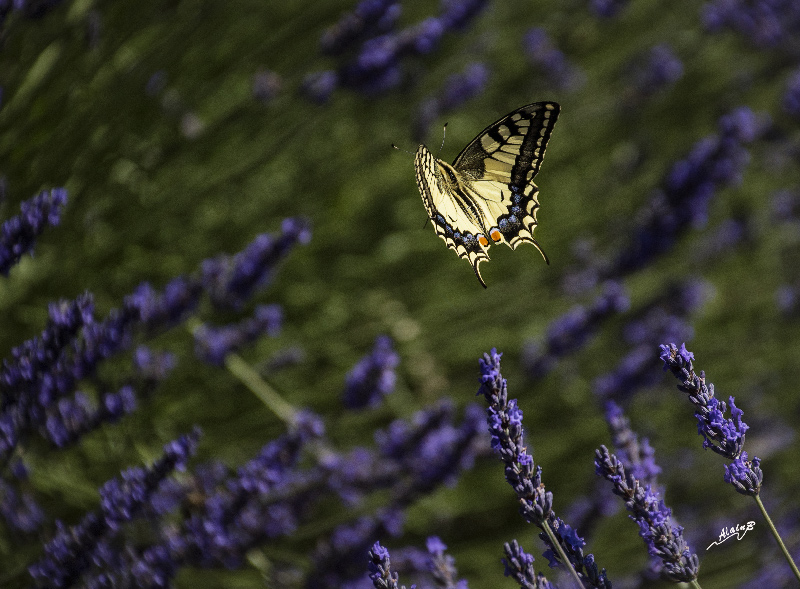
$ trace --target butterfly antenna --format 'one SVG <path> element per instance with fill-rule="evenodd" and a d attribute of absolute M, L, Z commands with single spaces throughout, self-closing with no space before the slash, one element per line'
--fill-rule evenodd
<path fill-rule="evenodd" d="M 437 157 L 443 148 L 445 140 L 446 132 L 446 130 L 448 123 L 445 123 L 443 127 L 443 137 L 442 142 L 440 148 L 438 153 L 437 151 Z"/>
<path fill-rule="evenodd" d="M 404 149 L 399 148 L 399 147 L 392 143 L 391 145 L 394 149 L 405 152 L 406 153 L 413 156 L 415 154 L 411 152 Z"/>

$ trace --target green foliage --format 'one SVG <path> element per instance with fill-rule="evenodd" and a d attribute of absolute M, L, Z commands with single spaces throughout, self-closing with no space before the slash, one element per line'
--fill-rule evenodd
<path fill-rule="evenodd" d="M 447 394 L 463 405 L 474 400 L 479 355 L 493 346 L 504 352 L 504 373 L 525 414 L 527 435 L 559 513 L 594 483 L 593 448 L 610 441 L 590 381 L 622 357 L 621 320 L 613 319 L 598 338 L 543 380 L 529 384 L 520 367 L 521 346 L 574 304 L 559 288 L 577 239 L 592 239 L 603 252 L 625 247 L 636 215 L 669 169 L 730 108 L 745 104 L 787 126 L 779 104 L 789 64 L 775 51 L 757 50 L 735 35 L 703 32 L 697 3 L 669 5 L 651 0 L 632 2 L 616 20 L 595 19 L 583 2 L 495 2 L 462 34 L 446 36 L 439 51 L 407 62 L 408 83 L 385 96 L 367 97 L 339 89 L 323 107 L 309 102 L 299 90 L 304 74 L 331 66 L 318 52 L 318 37 L 352 2 L 95 2 L 84 0 L 61 5 L 39 20 L 9 17 L 0 54 L 3 104 L 0 110 L 0 172 L 7 179 L 6 217 L 38 190 L 63 185 L 71 195 L 60 226 L 40 237 L 34 258 L 25 258 L 0 285 L 0 354 L 42 330 L 48 302 L 92 291 L 101 314 L 116 306 L 143 280 L 162 287 L 172 276 L 193 271 L 205 257 L 241 250 L 257 233 L 276 230 L 285 216 L 308 216 L 314 225 L 312 243 L 293 252 L 258 303 L 281 302 L 286 312 L 285 328 L 279 339 L 260 342 L 242 355 L 254 365 L 290 344 L 305 350 L 303 363 L 278 373 L 269 381 L 290 403 L 325 414 L 331 437 L 345 447 L 370 440 L 373 429 Z M 690 231 L 669 254 L 627 280 L 634 309 L 642 307 L 672 280 L 698 273 L 713 283 L 717 295 L 696 320 L 693 350 L 723 398 L 732 393 L 754 422 L 748 437 L 758 454 L 775 419 L 796 437 L 798 357 L 797 323 L 779 317 L 773 293 L 784 280 L 778 253 L 798 241 L 792 231 L 772 228 L 768 198 L 773 190 L 798 185 L 798 166 L 775 163 L 769 142 L 759 142 L 741 187 L 723 190 L 712 202 L 708 226 Z M 492 69 L 488 90 L 451 115 L 442 158 L 450 160 L 488 121 L 533 100 L 558 100 L 563 108 L 537 182 L 541 191 L 537 239 L 552 260 L 547 267 L 533 247 L 492 249 L 492 261 L 481 268 L 489 289 L 481 289 L 467 263 L 458 259 L 431 231 L 415 185 L 412 158 L 389 147 L 392 142 L 410 150 L 417 104 L 440 91 L 444 78 L 477 59 Z M 96 488 L 122 469 L 153 459 L 162 443 L 198 424 L 205 430 L 199 454 L 239 465 L 283 430 L 283 424 L 229 373 L 201 365 L 191 354 L 191 333 L 180 327 L 160 337 L 153 345 L 179 353 L 179 368 L 140 411 L 63 452 L 27 448 L 36 495 L 50 512 L 72 524 L 97 502 Z M 692 536 L 724 515 L 734 524 L 752 518 L 753 506 L 724 486 L 718 457 L 701 452 L 689 406 L 666 377 L 658 387 L 640 396 L 629 410 L 635 428 L 650 439 L 664 470 L 667 498 L 701 558 L 701 579 L 705 588 L 729 587 L 734 557 L 743 579 L 759 566 L 742 545 L 766 541 L 762 534 L 705 553 L 706 537 Z M 500 586 L 502 543 L 516 536 L 544 567 L 537 541 L 519 516 L 497 460 L 485 459 L 453 489 L 444 489 L 411 510 L 406 540 L 421 546 L 433 532 L 441 536 L 473 589 Z M 401 359 L 398 390 L 385 409 L 357 419 L 343 414 L 340 400 L 345 374 L 381 332 L 393 336 Z M 623 73 L 631 56 L 661 42 L 669 42 L 684 62 L 684 78 L 638 107 L 625 105 Z M 638 569 L 647 559 L 634 527 L 621 513 L 603 523 L 587 547 L 614 580 Z M 577 91 L 553 90 L 524 58 L 520 38 L 530 26 L 543 26 L 587 80 Z M 704 236 L 735 211 L 752 221 L 756 239 L 709 265 L 692 256 Z M 764 492 L 779 504 L 792 498 L 800 473 L 789 448 L 769 451 Z M 179 586 L 254 586 L 261 583 L 252 570 L 233 573 L 185 573 Z M 282 93 L 266 105 L 252 98 L 252 78 L 261 67 L 283 77 Z M 16 549 L 11 533 L 0 533 L 0 568 L 13 575 L 38 555 Z M 302 542 L 263 549 L 267 559 L 289 551 L 299 560 L 315 534 L 329 531 L 337 519 L 323 516 Z M 403 25 L 431 15 L 428 3 L 404 6 Z M 93 10 L 101 17 L 97 46 L 87 46 L 85 30 Z M 149 78 L 160 70 L 167 83 L 157 96 L 145 93 Z M 427 138 L 431 147 L 439 143 L 439 120 Z M 124 357 L 107 369 L 111 374 L 129 361 Z"/>

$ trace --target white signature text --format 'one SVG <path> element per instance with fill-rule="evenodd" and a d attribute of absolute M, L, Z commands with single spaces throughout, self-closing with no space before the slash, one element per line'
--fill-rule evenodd
<path fill-rule="evenodd" d="M 743 525 L 738 523 L 735 527 L 726 528 L 728 527 L 723 527 L 718 540 L 711 543 L 706 550 L 707 550 L 713 546 L 718 545 L 736 535 L 737 540 L 741 540 L 747 532 L 753 529 L 755 525 L 755 521 L 750 521 Z"/>

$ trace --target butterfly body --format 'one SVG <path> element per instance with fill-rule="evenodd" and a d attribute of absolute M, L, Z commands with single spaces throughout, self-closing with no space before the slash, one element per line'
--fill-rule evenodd
<path fill-rule="evenodd" d="M 415 156 L 416 177 L 422 198 L 437 235 L 461 257 L 468 260 L 482 285 L 486 287 L 479 270 L 480 263 L 489 259 L 487 251 L 491 244 L 504 242 L 513 249 L 525 242 L 534 244 L 547 261 L 547 257 L 533 237 L 536 219 L 538 187 L 532 182 L 544 156 L 545 149 L 560 109 L 558 104 L 551 102 L 538 102 L 519 108 L 486 128 L 458 155 L 452 165 L 435 157 L 424 145 L 420 145 Z"/>

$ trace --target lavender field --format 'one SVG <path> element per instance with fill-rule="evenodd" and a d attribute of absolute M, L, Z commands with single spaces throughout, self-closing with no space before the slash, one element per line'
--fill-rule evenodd
<path fill-rule="evenodd" d="M 625 1 L 329 0 L 325 2 L 0 0 L 0 587 L 448 588 L 775 588 L 800 586 L 800 388 L 800 5 L 790 0 Z M 485 290 L 469 266 L 437 237 L 415 181 L 414 153 L 421 142 L 449 163 L 487 125 L 525 104 L 554 101 L 561 107 L 537 180 L 540 207 L 535 235 L 550 264 L 532 247 L 493 247 L 481 270 Z"/>

